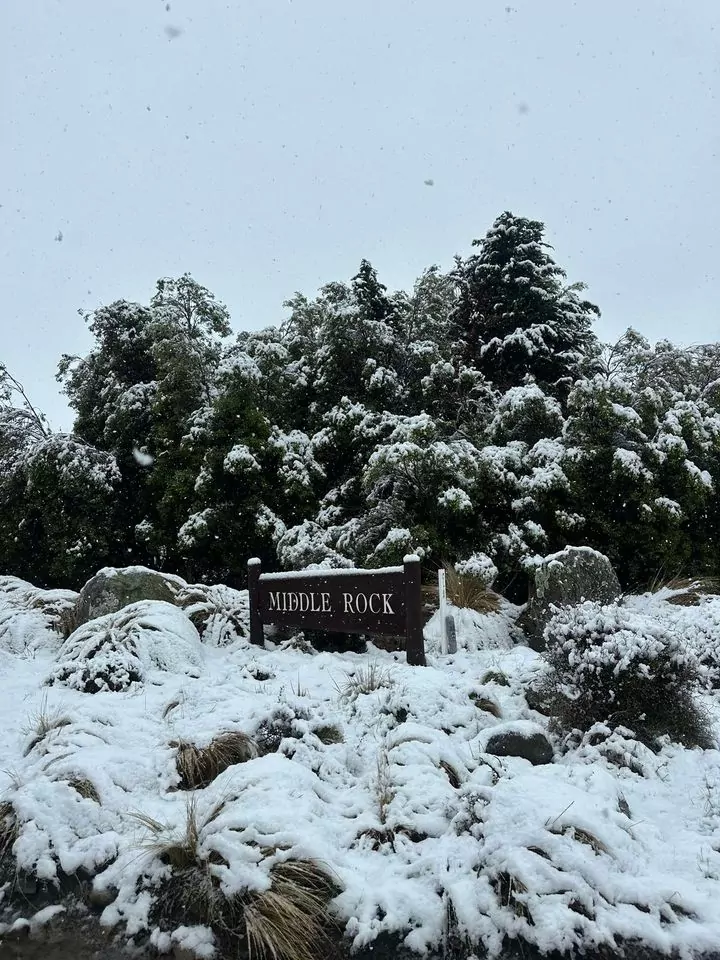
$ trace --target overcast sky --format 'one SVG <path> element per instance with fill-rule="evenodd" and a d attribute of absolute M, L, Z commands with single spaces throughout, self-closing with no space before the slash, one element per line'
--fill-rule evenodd
<path fill-rule="evenodd" d="M 604 339 L 616 338 L 630 324 L 653 339 L 668 337 L 685 342 L 718 340 L 720 185 L 720 0 L 602 0 L 363 0 L 0 0 L 0 358 L 23 382 L 55 427 L 69 427 L 70 416 L 53 378 L 60 354 L 86 352 L 91 342 L 78 311 L 121 298 L 149 301 L 157 277 L 189 271 L 228 304 L 235 329 L 260 327 L 283 319 L 282 301 L 298 289 L 310 295 L 324 282 L 352 277 L 362 256 L 371 260 L 390 289 L 408 287 L 426 265 L 447 266 L 506 209 L 545 221 L 558 260 L 604 311 L 597 330 Z"/>

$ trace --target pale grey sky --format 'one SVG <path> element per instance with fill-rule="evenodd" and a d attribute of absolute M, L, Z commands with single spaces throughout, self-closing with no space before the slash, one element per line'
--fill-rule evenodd
<path fill-rule="evenodd" d="M 283 301 L 297 289 L 312 295 L 321 283 L 352 277 L 362 256 L 371 260 L 389 288 L 407 287 L 429 263 L 446 266 L 505 209 L 545 221 L 559 261 L 604 311 L 597 332 L 609 340 L 632 324 L 653 339 L 665 336 L 685 342 L 718 339 L 720 185 L 720 1 L 602 0 L 364 0 L 55 0 L 0 0 L 0 355 L 57 427 L 69 427 L 70 417 L 53 378 L 60 354 L 86 351 L 91 341 L 77 312 L 121 297 L 148 302 L 158 277 L 189 271 L 229 305 L 236 330 L 280 321 Z"/>

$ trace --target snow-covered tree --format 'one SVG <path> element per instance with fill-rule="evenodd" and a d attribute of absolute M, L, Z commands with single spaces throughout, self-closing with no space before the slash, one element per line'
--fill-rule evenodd
<path fill-rule="evenodd" d="M 584 361 L 593 343 L 591 322 L 599 313 L 598 308 L 580 297 L 583 284 L 567 284 L 565 271 L 551 259 L 542 223 L 504 212 L 483 239 L 473 242 L 479 251 L 464 260 L 458 259 L 453 276 L 459 293 L 453 316 L 454 330 L 465 358 L 502 389 L 522 385 L 529 376 L 555 394 L 566 395 L 571 385 L 581 373 Z"/>
<path fill-rule="evenodd" d="M 41 585 L 60 584 L 74 586 L 82 583 L 100 565 L 120 559 L 117 529 L 116 498 L 120 477 L 114 458 L 73 436 L 52 433 L 43 415 L 32 405 L 21 384 L 0 364 L 0 572 L 23 577 Z"/>

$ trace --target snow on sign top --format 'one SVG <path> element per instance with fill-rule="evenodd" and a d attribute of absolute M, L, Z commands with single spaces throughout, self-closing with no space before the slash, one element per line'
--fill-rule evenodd
<path fill-rule="evenodd" d="M 393 566 L 391 567 L 379 568 L 368 571 L 359 570 L 352 568 L 307 569 L 299 571 L 291 571 L 268 573 L 261 574 L 262 581 L 293 579 L 312 579 L 323 580 L 328 577 L 349 577 L 356 576 L 361 573 L 384 574 L 403 574 L 404 566 Z M 261 563 L 260 561 L 250 560 L 249 564 Z"/>
<path fill-rule="evenodd" d="M 405 635 L 408 662 L 419 665 L 425 664 L 422 617 L 420 565 L 417 556 L 407 556 L 404 565 L 373 570 L 321 569 L 262 574 L 260 561 L 255 557 L 248 562 L 248 585 L 250 601 L 251 642 L 263 644 L 263 626 L 267 624 L 282 628 L 294 628 L 327 631 L 338 633 L 395 636 Z"/>

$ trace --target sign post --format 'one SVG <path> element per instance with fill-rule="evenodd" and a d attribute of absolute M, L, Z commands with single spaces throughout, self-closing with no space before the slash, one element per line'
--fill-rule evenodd
<path fill-rule="evenodd" d="M 264 624 L 339 632 L 397 636 L 405 634 L 407 662 L 414 665 L 425 665 L 422 611 L 420 559 L 415 556 L 406 556 L 402 566 L 373 570 L 317 570 L 262 574 L 260 560 L 255 558 L 248 561 L 248 586 L 250 605 L 250 638 L 253 643 L 262 644 Z"/>
<path fill-rule="evenodd" d="M 444 568 L 440 567 L 438 570 L 438 589 L 439 609 L 441 640 L 441 654 L 448 654 L 447 620 L 446 622 L 446 573 Z"/>

